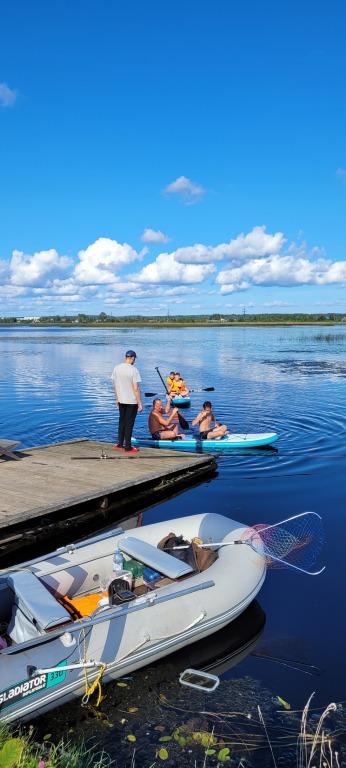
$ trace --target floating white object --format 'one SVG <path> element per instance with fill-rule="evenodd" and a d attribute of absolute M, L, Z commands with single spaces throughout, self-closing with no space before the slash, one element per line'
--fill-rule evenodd
<path fill-rule="evenodd" d="M 179 682 L 184 685 L 200 690 L 208 692 L 213 692 L 218 686 L 220 682 L 219 677 L 204 671 L 188 668 L 182 672 L 179 678 Z"/>

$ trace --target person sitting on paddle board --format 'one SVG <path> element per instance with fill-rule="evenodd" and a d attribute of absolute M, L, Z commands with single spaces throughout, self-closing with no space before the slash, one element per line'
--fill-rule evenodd
<path fill-rule="evenodd" d="M 173 385 L 175 374 L 174 370 L 173 372 L 172 370 L 169 375 L 168 377 L 167 375 L 166 382 L 169 390 L 170 392 L 170 389 Z"/>
<path fill-rule="evenodd" d="M 192 422 L 192 426 L 199 425 L 199 439 L 203 440 L 210 439 L 219 439 L 227 433 L 228 429 L 226 425 L 220 424 L 216 420 L 212 410 L 212 403 L 206 400 L 203 404 L 203 409 Z M 213 421 L 214 427 L 210 426 Z"/>
<path fill-rule="evenodd" d="M 165 408 L 163 406 L 162 400 L 156 397 L 153 401 L 153 408 L 149 415 L 148 425 L 151 435 L 154 440 L 170 440 L 179 438 L 177 424 L 171 427 L 169 426 L 173 422 L 178 411 L 178 408 L 173 408 L 169 416 L 167 416 L 171 407 L 170 401 L 173 396 L 168 396 Z M 186 435 L 180 435 L 181 439 Z"/>
<path fill-rule="evenodd" d="M 174 378 L 171 387 L 169 387 L 169 392 L 174 394 L 176 396 L 186 397 L 189 393 L 189 389 L 187 387 L 185 381 L 181 377 L 179 372 L 174 374 Z"/>

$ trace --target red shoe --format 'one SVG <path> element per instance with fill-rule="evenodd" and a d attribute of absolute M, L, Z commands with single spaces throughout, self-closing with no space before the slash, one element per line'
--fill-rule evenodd
<path fill-rule="evenodd" d="M 139 452 L 139 449 L 133 446 L 129 449 L 125 449 L 127 448 L 123 449 L 126 451 L 124 452 L 131 453 L 135 453 Z"/>
<path fill-rule="evenodd" d="M 115 450 L 124 450 L 124 447 L 119 445 L 114 445 L 113 448 Z"/>

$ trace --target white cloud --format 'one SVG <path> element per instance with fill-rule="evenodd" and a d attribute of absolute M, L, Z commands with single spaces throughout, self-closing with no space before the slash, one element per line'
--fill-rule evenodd
<path fill-rule="evenodd" d="M 147 250 L 143 249 L 141 253 L 137 253 L 132 247 L 125 243 L 121 244 L 114 240 L 107 238 L 100 238 L 84 250 L 79 251 L 78 256 L 80 261 L 75 268 L 74 273 L 77 282 L 84 284 L 103 284 L 116 282 L 118 279 L 116 271 L 136 260 L 140 260 Z"/>
<path fill-rule="evenodd" d="M 10 265 L 11 275 L 11 284 L 21 286 L 31 286 L 38 285 L 50 275 L 53 276 L 57 271 L 66 269 L 73 262 L 68 256 L 59 256 L 55 249 L 51 249 L 46 251 L 41 251 L 30 255 L 17 250 L 13 251 Z"/>
<path fill-rule="evenodd" d="M 9 262 L 5 260 L 0 259 L 0 281 L 4 283 L 5 278 L 9 276 L 10 272 L 9 266 Z"/>
<path fill-rule="evenodd" d="M 171 239 L 166 235 L 159 230 L 157 231 L 149 228 L 145 228 L 140 238 L 142 242 L 153 243 L 168 243 Z"/>
<path fill-rule="evenodd" d="M 346 169 L 341 167 L 339 167 L 336 171 L 335 173 L 336 177 L 342 181 L 342 182 L 346 182 Z"/>
<path fill-rule="evenodd" d="M 324 285 L 346 281 L 346 262 L 333 262 L 322 258 L 312 261 L 307 255 L 298 257 L 294 254 L 277 254 L 266 258 L 257 258 L 240 267 L 228 268 L 220 271 L 215 282 L 221 286 L 221 294 L 227 294 L 241 290 L 245 290 L 252 285 L 261 286 L 272 286 L 291 287 L 301 285 Z"/>
<path fill-rule="evenodd" d="M 271 308 L 293 307 L 297 306 L 296 304 L 288 302 L 277 300 L 275 300 L 271 302 L 264 302 L 262 306 L 264 307 Z"/>
<path fill-rule="evenodd" d="M 217 261 L 222 259 L 224 255 L 224 248 L 228 247 L 220 245 L 216 247 L 208 246 L 201 244 L 196 244 L 193 246 L 189 246 L 180 248 L 173 252 L 174 257 L 177 262 L 188 264 L 205 264 Z"/>
<path fill-rule="evenodd" d="M 10 89 L 6 83 L 0 83 L 0 105 L 4 107 L 9 107 L 13 105 L 17 98 L 17 91 Z"/>
<path fill-rule="evenodd" d="M 196 203 L 202 199 L 206 191 L 202 186 L 193 182 L 184 176 L 179 176 L 176 180 L 172 182 L 164 189 L 164 193 L 170 195 L 178 195 L 180 199 L 184 204 L 189 205 Z"/>
<path fill-rule="evenodd" d="M 142 269 L 140 273 L 129 275 L 129 279 L 136 283 L 163 284 L 174 284 L 178 283 L 189 284 L 201 283 L 207 277 L 215 271 L 215 267 L 211 264 L 203 265 L 182 264 L 177 262 L 174 257 L 174 254 L 163 253 L 158 256 L 156 260 Z"/>
<path fill-rule="evenodd" d="M 240 263 L 257 256 L 268 256 L 279 252 L 286 241 L 282 233 L 279 232 L 273 235 L 267 234 L 265 226 L 255 226 L 251 232 L 245 235 L 242 232 L 237 238 L 232 240 L 228 243 L 222 243 L 216 246 L 208 246 L 201 244 L 179 248 L 174 253 L 175 260 L 184 263 L 196 263 L 198 264 L 209 263 L 226 259 Z"/>
<path fill-rule="evenodd" d="M 242 233 L 227 246 L 225 252 L 226 257 L 230 259 L 237 259 L 243 261 L 250 258 L 264 256 L 269 256 L 278 253 L 286 241 L 282 233 L 278 231 L 275 235 L 266 234 L 266 226 L 255 226 L 250 233 L 246 234 Z"/>
<path fill-rule="evenodd" d="M 14 286 L 7 284 L 0 286 L 0 297 L 6 300 L 14 299 L 18 297 L 26 295 L 27 291 L 24 287 Z"/>

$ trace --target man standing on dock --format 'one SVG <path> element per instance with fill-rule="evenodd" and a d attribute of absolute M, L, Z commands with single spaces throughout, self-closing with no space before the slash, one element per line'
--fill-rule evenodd
<path fill-rule="evenodd" d="M 137 453 L 138 449 L 131 446 L 131 440 L 135 419 L 138 412 L 142 411 L 141 395 L 139 385 L 141 378 L 139 371 L 134 365 L 137 356 L 133 350 L 127 350 L 125 357 L 125 362 L 121 363 L 114 367 L 111 378 L 113 382 L 116 404 L 119 409 L 118 440 L 118 444 L 114 448 L 118 450 L 124 450 L 128 453 Z"/>

